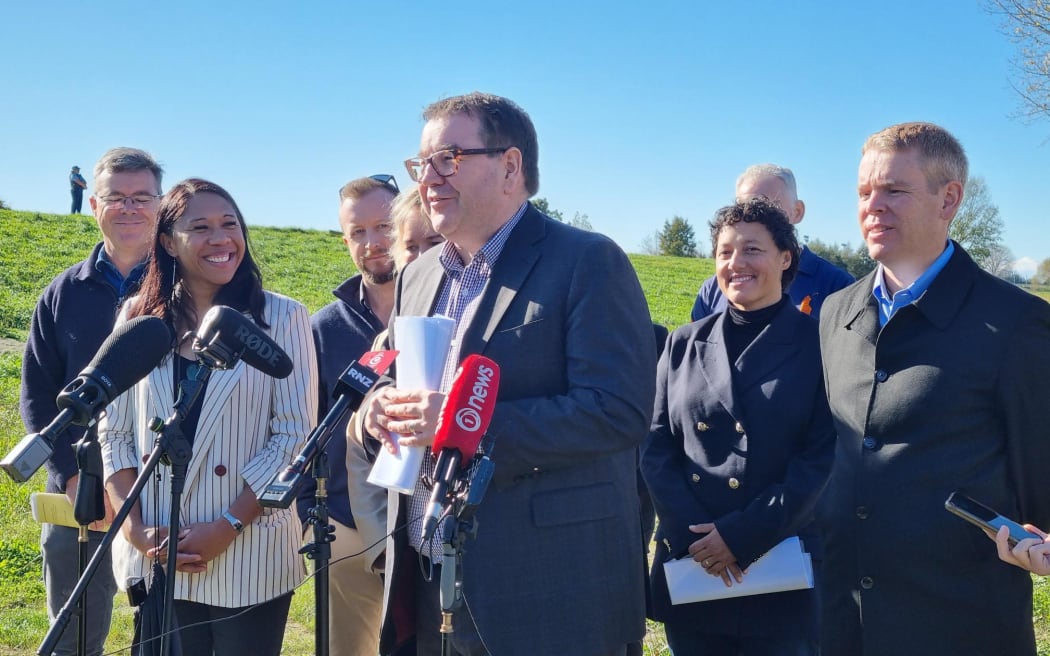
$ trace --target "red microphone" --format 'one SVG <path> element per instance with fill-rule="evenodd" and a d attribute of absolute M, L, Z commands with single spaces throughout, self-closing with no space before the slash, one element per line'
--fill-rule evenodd
<path fill-rule="evenodd" d="M 424 516 L 423 537 L 424 542 L 432 537 L 439 521 L 450 501 L 449 494 L 477 451 L 493 415 L 499 384 L 499 367 L 493 360 L 477 354 L 471 354 L 461 363 L 440 411 L 432 452 L 439 453 L 434 474 L 435 480 L 430 501 Z"/>

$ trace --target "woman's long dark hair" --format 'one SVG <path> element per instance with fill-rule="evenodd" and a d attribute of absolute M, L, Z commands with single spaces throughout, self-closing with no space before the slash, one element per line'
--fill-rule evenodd
<path fill-rule="evenodd" d="M 245 251 L 242 260 L 230 282 L 221 288 L 214 298 L 215 305 L 226 305 L 243 312 L 249 312 L 257 325 L 269 328 L 263 317 L 265 302 L 260 271 L 252 257 L 247 226 L 236 203 L 230 194 L 219 185 L 203 179 L 190 178 L 176 184 L 162 197 L 157 216 L 157 225 L 149 263 L 145 272 L 138 301 L 129 310 L 129 318 L 145 315 L 158 316 L 170 324 L 177 332 L 179 328 L 194 329 L 199 322 L 187 285 L 182 284 L 176 261 L 160 243 L 160 234 L 172 236 L 174 224 L 185 212 L 189 201 L 199 193 L 213 193 L 225 199 L 233 208 L 244 237 Z"/>

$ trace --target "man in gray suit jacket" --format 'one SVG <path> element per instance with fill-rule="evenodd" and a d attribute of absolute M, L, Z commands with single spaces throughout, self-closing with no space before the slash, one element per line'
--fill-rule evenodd
<path fill-rule="evenodd" d="M 477 513 L 478 533 L 467 545 L 462 573 L 464 605 L 454 616 L 453 651 L 459 654 L 621 654 L 644 634 L 643 566 L 635 476 L 636 448 L 646 434 L 653 406 L 655 375 L 654 337 L 646 302 L 628 258 L 610 239 L 553 221 L 526 202 L 538 189 L 537 138 L 529 116 L 510 100 L 476 92 L 440 101 L 425 109 L 420 155 L 406 162 L 434 226 L 448 240 L 442 248 L 433 248 L 407 267 L 397 281 L 394 316 L 446 314 L 458 322 L 441 390 L 400 390 L 385 386 L 366 401 L 365 428 L 390 448 L 391 435 L 400 436 L 400 445 L 432 444 L 438 411 L 457 364 L 470 353 L 481 353 L 500 364 L 501 382 L 489 434 L 496 475 Z M 421 544 L 418 516 L 429 495 L 423 484 L 389 510 L 412 522 L 388 545 L 388 604 L 380 653 L 393 653 L 417 643 L 417 653 L 432 654 L 440 651 L 438 578 L 429 584 L 419 574 L 418 557 L 435 564 L 441 557 L 440 545 Z M 391 336 L 397 349 L 396 318 Z M 434 469 L 431 455 L 423 470 Z"/>
<path fill-rule="evenodd" d="M 928 123 L 907 123 L 887 128 L 866 140 L 859 170 L 859 222 L 871 256 L 880 264 L 872 274 L 827 299 L 820 318 L 821 345 L 829 400 L 839 437 L 831 479 L 817 514 L 825 533 L 823 652 L 824 656 L 873 656 L 906 654 L 1035 655 L 1031 582 L 1027 573 L 1000 562 L 986 535 L 944 510 L 945 499 L 957 488 L 1010 516 L 1037 524 L 1050 522 L 1050 494 L 1042 480 L 1050 464 L 1050 431 L 1044 417 L 1050 404 L 1050 304 L 982 271 L 958 244 L 948 240 L 949 225 L 961 203 L 967 175 L 967 159 L 958 141 L 944 129 Z"/>

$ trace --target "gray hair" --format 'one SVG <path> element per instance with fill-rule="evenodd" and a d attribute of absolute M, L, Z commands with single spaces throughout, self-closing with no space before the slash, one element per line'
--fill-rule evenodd
<path fill-rule="evenodd" d="M 109 150 L 101 156 L 95 165 L 93 173 L 96 180 L 102 173 L 107 171 L 111 173 L 134 172 L 147 170 L 152 173 L 156 181 L 156 192 L 161 193 L 163 170 L 153 156 L 143 150 L 125 147 L 117 147 Z"/>
<path fill-rule="evenodd" d="M 792 171 L 788 168 L 769 163 L 763 163 L 750 166 L 739 176 L 736 182 L 737 189 L 747 180 L 753 180 L 762 177 L 775 177 L 782 181 L 788 191 L 797 199 L 797 189 L 795 177 Z"/>

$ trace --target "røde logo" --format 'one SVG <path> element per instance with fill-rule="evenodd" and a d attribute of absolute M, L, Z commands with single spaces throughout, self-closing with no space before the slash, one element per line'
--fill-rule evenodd
<path fill-rule="evenodd" d="M 261 336 L 251 331 L 246 325 L 241 325 L 237 327 L 234 335 L 247 349 L 254 352 L 265 361 L 272 365 L 276 366 L 280 358 L 280 354 L 271 346 L 264 341 Z"/>
<path fill-rule="evenodd" d="M 488 398 L 490 385 L 494 372 L 492 368 L 483 365 L 478 368 L 477 376 L 471 388 L 472 393 L 467 402 L 467 407 L 462 408 L 455 413 L 455 422 L 462 429 L 469 432 L 476 432 L 482 425 L 481 413 L 486 399 Z"/>

